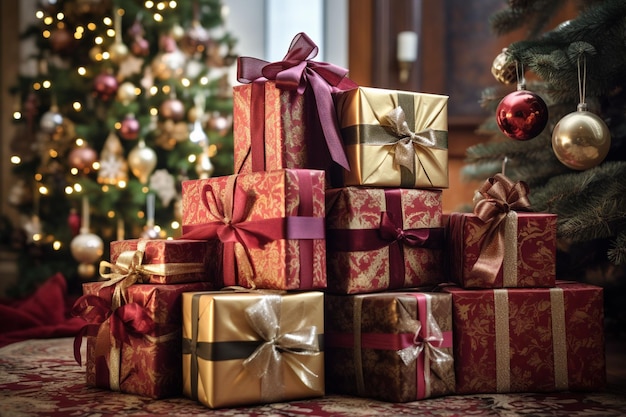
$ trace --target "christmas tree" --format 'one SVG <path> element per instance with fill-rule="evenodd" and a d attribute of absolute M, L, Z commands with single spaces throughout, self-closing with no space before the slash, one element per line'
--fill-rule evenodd
<path fill-rule="evenodd" d="M 12 144 L 15 184 L 10 192 L 10 203 L 20 212 L 21 222 L 11 230 L 8 222 L 3 222 L 2 232 L 5 236 L 11 234 L 10 247 L 20 252 L 18 284 L 11 295 L 23 295 L 55 272 L 62 272 L 72 285 L 97 277 L 97 262 L 108 257 L 109 243 L 113 240 L 142 237 L 163 238 L 179 236 L 181 180 L 232 173 L 232 94 L 228 71 L 235 62 L 234 49 L 237 40 L 224 29 L 225 9 L 219 0 L 159 1 L 117 0 L 42 0 L 33 25 L 22 36 L 35 40 L 35 53 L 26 58 L 37 62 L 35 74 L 21 74 L 12 90 L 15 100 L 14 120 L 19 126 Z"/>
<path fill-rule="evenodd" d="M 602 0 L 573 2 L 564 0 L 510 0 L 507 6 L 492 15 L 490 25 L 497 37 L 525 29 L 527 36 L 512 43 L 493 61 L 492 72 L 501 84 L 483 91 L 482 105 L 495 115 L 483 123 L 479 130 L 490 137 L 488 142 L 467 149 L 467 163 L 463 170 L 465 178 L 484 179 L 501 170 L 503 158 L 507 158 L 506 175 L 513 179 L 526 181 L 530 187 L 530 200 L 534 210 L 558 214 L 557 236 L 559 243 L 557 258 L 557 278 L 578 280 L 598 284 L 612 290 L 604 293 L 608 301 L 615 300 L 616 312 L 626 285 L 626 150 L 626 4 L 623 0 Z M 533 118 L 525 128 L 515 124 L 514 109 L 533 114 Z M 562 10 L 572 10 L 572 18 L 550 28 L 548 23 Z M 539 127 L 539 134 L 524 138 L 523 130 Z M 530 102 L 514 96 L 521 93 L 532 98 Z M 534 107 L 535 101 L 545 103 L 545 109 Z"/>

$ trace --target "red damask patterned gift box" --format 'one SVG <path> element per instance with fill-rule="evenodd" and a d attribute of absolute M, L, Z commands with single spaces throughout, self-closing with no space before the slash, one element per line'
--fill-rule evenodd
<path fill-rule="evenodd" d="M 211 290 L 212 286 L 209 282 L 186 283 L 166 285 L 160 284 L 141 284 L 131 285 L 123 289 L 123 284 L 111 285 L 106 281 L 83 284 L 83 295 L 74 305 L 74 313 L 85 318 L 89 323 L 77 337 L 75 343 L 75 353 L 79 362 L 80 341 L 83 335 L 87 335 L 86 385 L 154 398 L 177 396 L 182 393 L 182 366 L 181 362 L 182 328 L 182 296 L 183 292 Z"/>
<path fill-rule="evenodd" d="M 558 282 L 554 288 L 526 288 L 469 290 L 451 286 L 444 289 L 452 295 L 453 310 L 456 387 L 458 394 L 483 393 L 571 391 L 589 391 L 602 389 L 606 382 L 603 307 L 603 288 L 580 283 Z"/>
<path fill-rule="evenodd" d="M 326 287 L 326 255 L 324 217 L 325 207 L 324 194 L 325 186 L 324 171 L 303 169 L 299 170 L 286 169 L 187 181 L 183 182 L 183 238 L 206 239 L 221 243 L 216 256 L 212 260 L 213 265 L 210 269 L 216 271 L 215 282 L 223 286 L 237 285 L 249 288 L 289 290 L 317 289 Z"/>
<path fill-rule="evenodd" d="M 211 256 L 212 245 L 204 240 L 197 240 L 179 239 L 175 240 L 155 239 L 129 239 L 110 242 L 110 249 L 111 263 L 103 262 L 102 264 L 113 272 L 122 273 L 132 268 L 143 276 L 143 282 L 155 284 L 171 284 L 187 282 L 208 281 L 208 273 L 205 265 L 207 256 Z"/>
<path fill-rule="evenodd" d="M 318 48 L 306 34 L 300 32 L 293 40 L 288 52 L 283 61 L 272 63 L 249 57 L 240 57 L 238 61 L 238 80 L 245 84 L 233 87 L 234 173 L 246 173 L 287 168 L 291 169 L 308 168 L 339 172 L 339 167 L 349 168 L 342 145 L 332 93 L 356 87 L 355 83 L 347 77 L 347 70 L 328 63 L 316 62 L 311 59 L 316 56 Z"/>
<path fill-rule="evenodd" d="M 386 293 L 351 295 L 325 295 L 326 337 L 326 382 L 328 391 L 338 393 L 378 399 L 393 402 L 406 402 L 455 393 L 455 380 L 452 342 L 452 308 L 450 294 L 418 292 L 384 292 Z"/>
<path fill-rule="evenodd" d="M 444 222 L 447 228 L 447 266 L 449 270 L 449 279 L 465 288 L 554 287 L 556 274 L 556 226 L 557 218 L 556 214 L 529 212 L 530 204 L 527 198 L 528 188 L 524 182 L 513 182 L 500 173 L 491 178 L 480 188 L 473 213 L 451 213 Z"/>
<path fill-rule="evenodd" d="M 443 256 L 444 232 L 442 225 L 441 190 L 429 190 L 390 188 L 346 187 L 326 190 L 327 261 L 328 289 L 333 292 L 347 294 L 366 293 L 394 289 L 414 287 L 440 283 L 444 278 Z"/>

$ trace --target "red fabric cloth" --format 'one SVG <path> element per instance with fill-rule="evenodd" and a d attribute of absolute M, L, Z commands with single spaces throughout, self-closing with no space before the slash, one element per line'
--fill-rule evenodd
<path fill-rule="evenodd" d="M 84 319 L 70 316 L 71 301 L 68 297 L 67 290 L 67 282 L 62 274 L 58 273 L 49 278 L 30 297 L 8 304 L 0 304 L 0 347 L 15 342 L 28 339 L 74 336 L 85 323 Z"/>

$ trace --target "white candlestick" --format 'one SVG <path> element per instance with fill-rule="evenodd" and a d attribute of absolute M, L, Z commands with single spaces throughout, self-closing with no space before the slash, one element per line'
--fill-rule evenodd
<path fill-rule="evenodd" d="M 397 41 L 397 60 L 401 62 L 412 62 L 416 61 L 417 57 L 418 47 L 418 37 L 417 33 L 410 31 L 403 31 L 398 34 Z"/>

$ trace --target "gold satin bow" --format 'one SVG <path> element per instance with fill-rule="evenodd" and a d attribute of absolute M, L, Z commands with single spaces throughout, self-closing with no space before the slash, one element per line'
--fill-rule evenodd
<path fill-rule="evenodd" d="M 498 174 L 484 182 L 478 191 L 475 201 L 474 213 L 486 226 L 484 230 L 484 237 L 479 256 L 471 271 L 471 276 L 484 279 L 488 282 L 494 282 L 504 259 L 505 235 L 505 220 L 510 211 L 528 211 L 531 203 L 528 199 L 529 187 L 524 181 L 514 182 L 502 174 Z"/>
<path fill-rule="evenodd" d="M 258 302 L 248 307 L 245 311 L 248 322 L 258 335 L 265 341 L 243 362 L 243 366 L 254 375 L 261 379 L 261 396 L 264 401 L 273 401 L 282 397 L 284 390 L 284 384 L 282 374 L 282 366 L 283 360 L 306 386 L 317 391 L 321 391 L 322 378 L 297 359 L 298 355 L 312 356 L 320 353 L 316 326 L 302 327 L 303 320 L 306 316 L 304 312 L 288 317 L 281 317 L 280 312 L 282 298 L 278 295 L 266 295 Z"/>
<path fill-rule="evenodd" d="M 406 116 L 401 106 L 397 106 L 382 117 L 380 121 L 381 126 L 390 128 L 394 135 L 401 138 L 394 143 L 394 163 L 400 166 L 404 166 L 414 175 L 414 166 L 413 162 L 415 153 L 415 146 L 433 147 L 436 143 L 436 138 L 435 131 L 430 128 L 417 132 L 412 132 L 406 121 Z"/>

